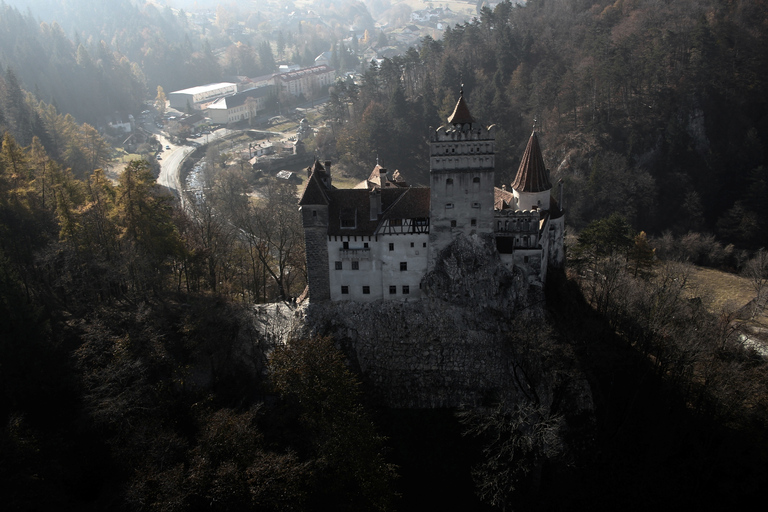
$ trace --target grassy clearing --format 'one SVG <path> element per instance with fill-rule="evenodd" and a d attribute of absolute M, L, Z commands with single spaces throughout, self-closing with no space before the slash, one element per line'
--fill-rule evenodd
<path fill-rule="evenodd" d="M 279 132 L 285 133 L 291 131 L 296 131 L 298 124 L 297 122 L 290 120 L 285 122 L 273 125 L 269 127 L 269 130 Z"/>
<path fill-rule="evenodd" d="M 738 309 L 744 306 L 754 298 L 755 294 L 748 279 L 737 275 L 709 268 L 699 267 L 693 267 L 690 277 L 690 287 L 693 295 L 699 295 L 707 299 L 710 309 L 717 311 L 727 306 L 732 306 Z"/>
<path fill-rule="evenodd" d="M 142 155 L 132 153 L 128 153 L 122 149 L 116 149 L 115 152 L 115 161 L 122 163 L 128 163 L 134 160 L 138 160 L 142 159 Z"/>
<path fill-rule="evenodd" d="M 724 311 L 737 311 L 746 306 L 755 298 L 755 292 L 751 285 L 750 280 L 744 277 L 726 272 L 702 267 L 693 267 L 689 279 L 689 283 L 691 296 L 701 297 L 711 312 L 718 314 Z M 764 309 L 762 313 L 751 319 L 751 308 L 745 308 L 739 318 L 738 323 L 753 333 L 764 332 L 768 326 L 768 309 Z"/>

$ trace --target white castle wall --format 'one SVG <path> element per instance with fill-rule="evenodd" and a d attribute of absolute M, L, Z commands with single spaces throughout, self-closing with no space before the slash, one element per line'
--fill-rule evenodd
<path fill-rule="evenodd" d="M 331 301 L 349 300 L 368 302 L 383 299 L 418 299 L 422 297 L 421 280 L 427 270 L 428 234 L 401 234 L 403 235 L 356 236 L 332 236 L 328 242 L 328 261 Z M 406 270 L 401 270 L 401 263 L 406 263 Z M 347 286 L 347 293 L 342 293 L 342 286 Z M 395 293 L 390 293 L 390 286 L 395 286 Z M 353 269 L 353 262 L 357 262 L 358 269 Z M 403 286 L 408 286 L 408 293 L 404 293 Z M 341 270 L 337 270 L 337 262 L 341 263 Z M 370 293 L 363 293 L 366 285 Z M 344 248 L 345 241 L 348 248 Z"/>

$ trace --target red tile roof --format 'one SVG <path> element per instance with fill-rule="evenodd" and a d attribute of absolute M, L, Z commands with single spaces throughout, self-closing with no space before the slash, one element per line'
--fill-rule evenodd
<path fill-rule="evenodd" d="M 452 124 L 461 124 L 474 123 L 475 121 L 470 113 L 467 105 L 464 99 L 462 92 L 452 114 L 447 118 L 447 121 Z"/>
<path fill-rule="evenodd" d="M 510 208 L 513 203 L 514 195 L 512 192 L 505 189 L 494 187 L 494 210 L 501 210 Z"/>
<path fill-rule="evenodd" d="M 412 187 L 404 189 L 405 193 L 400 196 L 395 203 L 391 205 L 388 210 L 385 210 L 383 217 L 389 219 L 397 219 L 428 218 L 430 215 L 430 189 L 425 187 Z"/>
<path fill-rule="evenodd" d="M 329 223 L 328 234 L 334 236 L 373 236 L 383 220 L 387 218 L 429 218 L 430 193 L 429 188 L 412 188 L 392 187 L 380 190 L 382 204 L 381 208 L 383 213 L 373 220 L 370 219 L 370 203 L 371 191 L 364 189 L 335 189 L 328 191 L 329 201 Z M 350 219 L 354 211 L 355 226 L 342 228 L 341 223 L 342 216 Z"/>
<path fill-rule="evenodd" d="M 534 130 L 529 140 L 512 187 L 519 192 L 541 192 L 552 189 L 552 187 L 547 174 L 536 133 Z"/>

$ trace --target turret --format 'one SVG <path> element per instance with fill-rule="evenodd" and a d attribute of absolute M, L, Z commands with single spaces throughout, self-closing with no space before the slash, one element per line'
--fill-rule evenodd
<path fill-rule="evenodd" d="M 306 252 L 306 264 L 310 301 L 321 301 L 330 300 L 330 281 L 327 243 L 329 222 L 328 211 L 329 201 L 327 192 L 330 188 L 330 174 L 325 172 L 331 162 L 326 162 L 325 169 L 317 160 L 307 170 L 309 178 L 299 201 L 299 207 L 303 223 Z"/>
<path fill-rule="evenodd" d="M 458 236 L 472 236 L 476 234 L 493 232 L 495 147 L 495 126 L 485 127 L 472 116 L 465 100 L 462 89 L 455 107 L 446 124 L 435 131 L 430 139 L 430 231 L 429 268 L 433 267 L 440 252 Z"/>
<path fill-rule="evenodd" d="M 523 210 L 530 210 L 537 209 L 545 211 L 550 210 L 550 191 L 552 187 L 545 167 L 535 129 L 530 137 L 518 170 L 515 179 L 512 183 L 513 192 L 517 205 L 516 209 Z"/>

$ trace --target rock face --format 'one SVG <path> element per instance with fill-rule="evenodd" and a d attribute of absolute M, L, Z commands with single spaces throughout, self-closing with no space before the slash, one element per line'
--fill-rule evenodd
<path fill-rule="evenodd" d="M 433 408 L 486 405 L 499 401 L 514 403 L 522 401 L 534 402 L 544 407 L 579 412 L 592 409 L 589 389 L 568 347 L 554 337 L 545 320 L 543 293 L 540 288 L 529 286 L 521 269 L 507 269 L 500 261 L 490 239 L 461 237 L 445 248 L 436 269 L 423 278 L 428 298 L 417 301 L 382 301 L 371 303 L 342 302 L 311 304 L 298 308 L 293 315 L 293 328 L 281 327 L 281 332 L 304 336 L 329 335 L 342 347 L 371 390 L 388 406 L 398 408 Z"/>
<path fill-rule="evenodd" d="M 543 295 L 540 288 L 529 288 L 524 271 L 517 266 L 511 271 L 501 262 L 492 236 L 475 236 L 469 237 L 458 237 L 440 253 L 434 269 L 425 276 L 423 284 L 430 298 L 456 305 L 510 318 L 521 315 L 538 317 L 543 313 Z"/>

